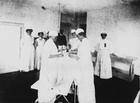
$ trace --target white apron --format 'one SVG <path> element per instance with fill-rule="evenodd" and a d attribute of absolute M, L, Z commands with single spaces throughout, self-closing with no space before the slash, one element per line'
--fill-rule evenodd
<path fill-rule="evenodd" d="M 98 51 L 97 55 L 97 59 L 95 67 L 95 75 L 97 75 L 101 77 L 99 78 L 106 79 L 112 78 L 112 69 L 111 65 L 110 50 L 110 45 L 108 41 L 107 40 L 103 40 L 98 44 L 98 48 L 97 53 Z"/>

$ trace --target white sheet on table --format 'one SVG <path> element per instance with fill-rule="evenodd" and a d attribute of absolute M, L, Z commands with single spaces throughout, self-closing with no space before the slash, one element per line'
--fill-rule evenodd
<path fill-rule="evenodd" d="M 133 62 L 134 66 L 134 73 L 139 76 L 140 76 L 140 59 L 138 59 Z"/>
<path fill-rule="evenodd" d="M 115 62 L 113 65 L 113 67 L 115 67 L 122 70 L 129 71 L 130 67 L 130 65 L 128 64 L 123 63 L 119 62 Z"/>

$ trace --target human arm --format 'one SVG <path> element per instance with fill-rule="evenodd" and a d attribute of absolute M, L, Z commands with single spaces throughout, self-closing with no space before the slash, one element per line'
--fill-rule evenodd
<path fill-rule="evenodd" d="M 74 59 L 79 60 L 80 58 L 78 55 L 69 53 L 68 57 L 69 55 L 69 57 Z"/>
<path fill-rule="evenodd" d="M 54 58 L 63 57 L 65 55 L 61 54 L 51 54 L 50 53 L 49 58 Z"/>

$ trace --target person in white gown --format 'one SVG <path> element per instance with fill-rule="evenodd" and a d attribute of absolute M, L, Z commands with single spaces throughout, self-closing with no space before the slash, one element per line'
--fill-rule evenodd
<path fill-rule="evenodd" d="M 20 61 L 21 68 L 20 66 L 21 71 L 26 71 L 27 72 L 34 69 L 34 55 L 35 49 L 33 43 L 34 45 L 34 41 L 32 35 L 33 30 L 31 29 L 26 29 L 26 35 L 24 35 L 23 39 L 21 41 L 21 63 Z"/>
<path fill-rule="evenodd" d="M 71 31 L 71 36 L 69 41 L 70 49 L 71 52 L 76 53 L 78 49 L 80 42 L 80 41 L 76 36 L 76 31 L 77 30 L 73 29 Z"/>
<path fill-rule="evenodd" d="M 47 103 L 54 99 L 56 95 L 56 91 L 53 89 L 55 88 L 53 88 L 57 81 L 57 76 L 58 70 L 57 59 L 55 58 L 60 57 L 62 56 L 59 54 L 58 53 L 57 47 L 54 42 L 56 37 L 58 34 L 58 33 L 54 31 L 50 31 L 49 34 L 49 39 L 45 42 L 42 54 L 42 60 L 40 72 L 40 76 L 38 81 L 30 87 L 38 90 L 38 97 L 37 101 L 40 103 Z"/>
<path fill-rule="evenodd" d="M 77 76 L 80 76 L 76 78 L 76 80 L 78 87 L 78 95 L 79 103 L 94 103 L 96 102 L 95 97 L 95 92 L 94 79 L 94 75 L 93 77 L 94 72 L 91 56 L 91 50 L 89 42 L 85 35 L 84 30 L 80 28 L 79 27 L 76 31 L 77 36 L 81 43 L 80 44 L 78 49 L 78 53 L 77 56 L 73 56 L 78 60 L 79 64 L 79 75 Z"/>
<path fill-rule="evenodd" d="M 101 41 L 100 41 L 98 45 L 97 43 L 97 51 L 96 49 L 97 53 L 97 58 L 95 68 L 95 75 L 96 75 L 103 79 L 107 79 L 112 78 L 112 73 L 111 60 L 110 56 L 111 52 L 111 47 L 110 42 L 106 39 L 107 35 L 106 33 L 101 33 Z"/>
<path fill-rule="evenodd" d="M 42 52 L 44 45 L 45 41 L 44 37 L 44 33 L 43 32 L 39 32 L 38 35 L 39 36 L 36 40 L 36 53 L 35 64 L 35 68 L 39 70 L 41 69 L 41 64 L 42 56 Z"/>

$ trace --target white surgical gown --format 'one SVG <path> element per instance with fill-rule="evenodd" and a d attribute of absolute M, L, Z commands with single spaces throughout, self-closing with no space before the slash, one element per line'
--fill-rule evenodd
<path fill-rule="evenodd" d="M 36 67 L 39 71 L 41 69 L 41 65 L 42 55 L 42 51 L 44 46 L 45 40 L 41 38 L 39 38 L 35 41 L 37 42 L 36 54 L 35 65 L 35 69 Z"/>
<path fill-rule="evenodd" d="M 35 49 L 33 45 L 33 41 L 34 41 L 32 37 L 28 35 L 24 35 L 26 36 L 22 39 L 21 46 L 21 58 L 20 65 L 20 69 L 24 71 L 29 71 L 34 69 L 34 55 Z"/>
<path fill-rule="evenodd" d="M 80 68 L 79 72 L 80 76 L 78 81 L 77 79 L 78 87 L 78 93 L 79 103 L 95 103 L 96 99 L 95 101 L 95 93 L 94 78 L 93 76 L 94 72 L 92 61 L 91 56 L 91 51 L 88 39 L 86 38 L 84 38 L 81 43 L 78 49 L 78 55 L 80 59 L 79 60 L 79 66 L 80 66 L 79 70 Z"/>
<path fill-rule="evenodd" d="M 71 50 L 73 50 L 78 49 L 78 48 L 80 44 L 80 40 L 76 37 L 75 38 L 71 38 L 69 42 L 71 46 Z"/>

